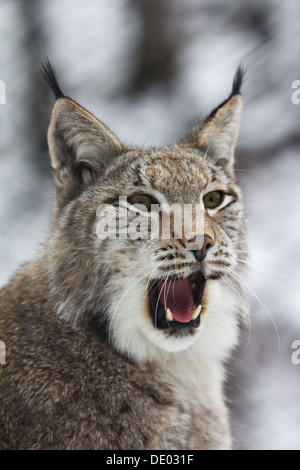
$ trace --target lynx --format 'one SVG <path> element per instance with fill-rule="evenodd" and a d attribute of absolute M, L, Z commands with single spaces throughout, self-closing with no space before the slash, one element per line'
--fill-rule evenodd
<path fill-rule="evenodd" d="M 73 100 L 63 94 L 52 66 L 47 60 L 42 73 L 56 96 L 48 133 L 48 139 L 54 185 L 53 211 L 48 237 L 38 257 L 21 268 L 17 274 L 0 292 L 0 339 L 6 345 L 6 363 L 0 366 L 0 449 L 232 449 L 234 445 L 224 390 L 227 363 L 238 340 L 239 325 L 245 314 L 238 258 L 245 249 L 245 218 L 241 192 L 234 175 L 234 152 L 238 134 L 242 102 L 241 91 L 244 70 L 238 68 L 229 97 L 204 120 L 176 143 L 162 148 L 140 148 L 124 146 L 106 126 Z M 170 205 L 170 237 L 162 237 L 161 226 L 157 237 L 147 237 L 99 236 L 99 206 L 106 204 L 115 210 L 120 230 L 119 197 L 123 197 L 128 225 L 140 214 L 148 223 L 156 215 L 151 206 L 159 206 L 158 219 Z M 184 223 L 181 233 L 174 229 L 176 218 L 185 204 L 193 208 L 188 229 Z M 200 222 L 195 230 L 195 212 Z"/>

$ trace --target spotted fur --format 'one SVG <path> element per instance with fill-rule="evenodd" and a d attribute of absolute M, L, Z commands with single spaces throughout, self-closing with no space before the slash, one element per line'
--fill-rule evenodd
<path fill-rule="evenodd" d="M 241 192 L 235 180 L 233 165 L 242 101 L 240 91 L 242 72 L 238 71 L 230 97 L 201 124 L 177 143 L 168 147 L 143 149 L 123 146 L 111 131 L 87 111 L 62 93 L 52 67 L 47 63 L 44 72 L 57 97 L 51 119 L 48 136 L 54 183 L 54 210 L 48 239 L 38 258 L 24 266 L 0 293 L 0 339 L 6 343 L 6 364 L 0 366 L 0 449 L 227 449 L 232 447 L 230 423 L 224 397 L 225 364 L 237 342 L 239 321 L 245 314 L 237 251 L 245 249 L 245 219 Z M 207 278 L 199 329 L 181 333 L 157 329 L 150 316 L 147 289 L 152 279 L 183 278 L 199 267 L 193 252 L 185 248 L 190 233 L 183 234 L 181 238 L 137 240 L 115 239 L 100 240 L 97 236 L 97 209 L 100 204 L 115 203 L 119 197 L 138 192 L 150 194 L 160 203 L 197 205 L 203 225 L 215 242 L 200 267 Z M 203 196 L 213 190 L 223 190 L 228 197 L 218 210 L 205 210 Z"/>

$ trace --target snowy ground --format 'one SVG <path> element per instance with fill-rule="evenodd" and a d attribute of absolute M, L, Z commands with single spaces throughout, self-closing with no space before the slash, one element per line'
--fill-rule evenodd
<path fill-rule="evenodd" d="M 230 397 L 237 447 L 243 449 L 300 449 L 300 367 L 291 363 L 292 342 L 300 337 L 300 253 L 299 248 L 300 214 L 299 206 L 300 196 L 300 105 L 291 104 L 292 82 L 299 78 L 300 36 L 299 26 L 300 6 L 297 0 L 257 2 L 230 0 L 226 3 L 220 1 L 176 0 L 172 3 L 174 28 L 183 29 L 189 34 L 178 56 L 178 71 L 176 79 L 167 90 L 159 85 L 133 97 L 119 92 L 128 80 L 134 65 L 135 45 L 141 29 L 138 16 L 126 0 L 76 1 L 65 0 L 41 1 L 39 15 L 43 26 L 44 44 L 33 59 L 27 55 L 28 43 L 24 41 L 24 13 L 16 0 L 0 0 L 0 78 L 7 84 L 7 105 L 0 105 L 0 254 L 0 285 L 4 284 L 19 265 L 33 256 L 46 236 L 51 206 L 51 182 L 49 169 L 43 172 L 31 157 L 36 144 L 34 131 L 27 118 L 28 108 L 38 109 L 42 95 L 29 93 L 32 73 L 46 53 L 53 61 L 66 91 L 110 126 L 125 143 L 156 145 L 174 140 L 185 128 L 187 122 L 197 114 L 203 115 L 228 95 L 237 64 L 242 60 L 247 67 L 247 78 L 244 89 L 245 102 L 241 132 L 237 152 L 237 173 L 243 186 L 248 213 L 250 272 L 245 278 L 251 311 L 251 331 L 245 329 L 230 374 Z M 243 21 L 268 11 L 260 35 Z M 51 105 L 46 94 L 43 99 L 48 113 Z"/>

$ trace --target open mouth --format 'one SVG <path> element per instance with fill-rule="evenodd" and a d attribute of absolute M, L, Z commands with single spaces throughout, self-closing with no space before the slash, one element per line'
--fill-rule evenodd
<path fill-rule="evenodd" d="M 181 279 L 159 280 L 155 281 L 150 285 L 149 289 L 150 311 L 155 327 L 159 329 L 176 329 L 197 328 L 200 324 L 200 317 L 202 306 L 201 304 L 206 280 L 202 272 L 198 271 L 185 278 Z"/>

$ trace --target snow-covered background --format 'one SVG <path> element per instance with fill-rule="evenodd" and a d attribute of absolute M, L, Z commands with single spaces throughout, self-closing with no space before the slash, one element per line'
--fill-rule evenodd
<path fill-rule="evenodd" d="M 39 73 L 39 65 L 47 55 L 55 65 L 64 90 L 111 127 L 123 142 L 144 145 L 158 145 L 174 141 L 195 117 L 203 116 L 228 95 L 237 65 L 242 61 L 247 68 L 247 77 L 244 87 L 245 100 L 241 131 L 237 148 L 237 174 L 243 187 L 248 214 L 250 270 L 245 279 L 251 311 L 251 328 L 242 331 L 241 342 L 230 369 L 229 396 L 237 449 L 300 449 L 300 366 L 292 363 L 292 342 L 300 338 L 300 106 L 292 103 L 292 82 L 300 79 L 300 0 L 243 0 L 72 0 L 0 0 L 0 79 L 6 83 L 6 104 L 0 104 L 0 285 L 4 284 L 20 265 L 35 255 L 46 236 L 51 208 L 51 182 L 46 143 L 46 132 L 53 99 Z"/>

